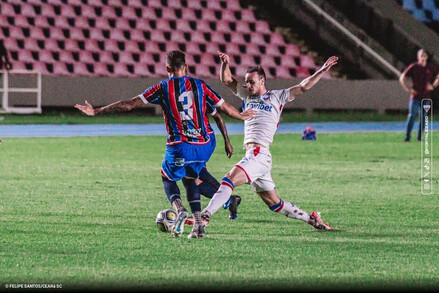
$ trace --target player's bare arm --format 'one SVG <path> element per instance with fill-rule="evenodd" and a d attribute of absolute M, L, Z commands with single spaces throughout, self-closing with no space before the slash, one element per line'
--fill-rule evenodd
<path fill-rule="evenodd" d="M 435 79 L 433 83 L 432 84 L 430 83 L 427 84 L 427 90 L 432 91 L 437 87 L 439 86 L 439 74 L 438 74 Z"/>
<path fill-rule="evenodd" d="M 405 91 L 411 93 L 409 94 L 416 95 L 417 93 L 417 91 L 412 88 L 408 86 L 406 81 L 407 79 L 406 73 L 404 71 L 400 76 L 399 81 L 401 85 Z"/>
<path fill-rule="evenodd" d="M 84 113 L 89 116 L 94 116 L 100 114 L 120 112 L 126 112 L 138 107 L 144 105 L 143 101 L 137 96 L 131 99 L 123 100 L 99 108 L 95 108 L 87 101 L 85 101 L 85 105 L 76 104 L 75 107 Z"/>
<path fill-rule="evenodd" d="M 227 115 L 233 118 L 241 120 L 247 120 L 256 116 L 257 111 L 253 110 L 254 109 L 249 109 L 243 112 L 239 112 L 236 108 L 226 102 L 224 102 L 217 108 Z"/>
<path fill-rule="evenodd" d="M 230 69 L 229 63 L 230 59 L 228 55 L 222 52 L 218 52 L 218 54 L 221 61 L 220 76 L 220 80 L 233 91 L 233 93 L 237 94 L 237 86 L 238 84 L 236 80 L 233 76 Z"/>
<path fill-rule="evenodd" d="M 290 100 L 291 100 L 295 97 L 311 89 L 321 78 L 325 72 L 329 71 L 331 67 L 337 64 L 338 58 L 337 56 L 332 56 L 325 62 L 323 66 L 312 75 L 302 81 L 301 83 L 290 88 Z"/>
<path fill-rule="evenodd" d="M 234 150 L 229 138 L 228 135 L 227 129 L 224 121 L 220 113 L 218 112 L 216 112 L 214 116 L 213 114 L 213 117 L 218 127 L 222 134 L 225 144 L 225 151 L 228 158 L 230 159 L 234 152 Z"/>

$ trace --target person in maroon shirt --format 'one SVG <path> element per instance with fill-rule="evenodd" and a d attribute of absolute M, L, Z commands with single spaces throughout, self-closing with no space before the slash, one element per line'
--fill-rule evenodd
<path fill-rule="evenodd" d="M 409 111 L 408 115 L 406 133 L 405 139 L 402 141 L 406 142 L 410 141 L 411 132 L 414 124 L 418 116 L 420 116 L 420 122 L 417 140 L 421 141 L 422 132 L 424 131 L 424 113 L 421 108 L 421 101 L 424 99 L 431 99 L 431 93 L 439 84 L 439 71 L 430 64 L 427 64 L 428 54 L 424 49 L 420 49 L 417 54 L 417 61 L 409 65 L 401 75 L 399 80 L 404 90 L 410 93 Z M 412 80 L 412 86 L 410 87 L 406 81 L 409 76 Z"/>

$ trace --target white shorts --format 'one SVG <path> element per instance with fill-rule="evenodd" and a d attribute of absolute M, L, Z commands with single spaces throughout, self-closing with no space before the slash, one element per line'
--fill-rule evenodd
<path fill-rule="evenodd" d="M 272 179 L 271 174 L 272 163 L 271 154 L 269 149 L 262 147 L 255 147 L 248 150 L 247 151 L 244 158 L 238 163 L 234 165 L 244 171 L 247 177 L 247 183 L 250 184 L 255 192 L 270 191 L 275 189 L 275 185 Z"/>

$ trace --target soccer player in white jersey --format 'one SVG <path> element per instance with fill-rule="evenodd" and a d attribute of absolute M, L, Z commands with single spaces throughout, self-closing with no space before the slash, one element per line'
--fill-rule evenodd
<path fill-rule="evenodd" d="M 203 218 L 208 219 L 228 200 L 234 188 L 245 183 L 250 184 L 255 191 L 272 211 L 279 213 L 291 218 L 298 219 L 310 224 L 316 229 L 331 230 L 330 226 L 323 222 L 318 211 L 310 214 L 291 203 L 281 199 L 278 195 L 271 175 L 272 161 L 269 147 L 273 140 L 274 135 L 277 129 L 281 113 L 285 104 L 294 100 L 299 95 L 312 88 L 321 78 L 324 73 L 337 63 L 338 57 L 334 56 L 330 57 L 320 69 L 299 84 L 286 89 L 276 90 L 267 90 L 265 83 L 266 79 L 264 69 L 259 66 L 249 68 L 245 76 L 245 84 L 241 86 L 232 75 L 229 65 L 229 56 L 219 51 L 221 62 L 220 78 L 222 82 L 232 90 L 235 95 L 242 99 L 244 109 L 254 108 L 257 112 L 255 117 L 245 121 L 244 147 L 246 154 L 225 176 L 222 180 L 220 187 L 202 213 Z"/>

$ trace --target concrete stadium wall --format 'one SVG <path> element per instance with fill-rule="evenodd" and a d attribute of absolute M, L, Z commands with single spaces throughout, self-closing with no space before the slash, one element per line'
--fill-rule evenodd
<path fill-rule="evenodd" d="M 314 88 L 297 98 L 294 102 L 287 104 L 286 108 L 295 109 L 301 109 L 311 112 L 318 109 L 342 109 L 373 110 L 383 114 L 387 110 L 406 110 L 408 103 L 408 94 L 402 89 L 397 80 L 321 80 Z M 42 83 L 42 107 L 72 107 L 77 103 L 83 104 L 86 99 L 94 106 L 102 106 L 119 100 L 133 97 L 139 94 L 150 86 L 155 84 L 161 80 L 160 78 L 118 78 L 96 77 L 59 77 L 43 76 Z M 228 88 L 217 79 L 206 79 L 206 82 L 219 92 L 228 102 L 240 109 L 241 105 L 240 100 L 232 95 Z M 267 86 L 271 89 L 278 89 L 287 88 L 301 81 L 300 80 L 267 80 Z M 30 103 L 29 94 L 20 94 L 16 93 L 11 95 L 10 105 L 25 105 Z M 11 86 L 22 86 L 31 82 L 23 79 L 11 80 Z M 162 112 L 155 105 L 156 113 Z"/>

